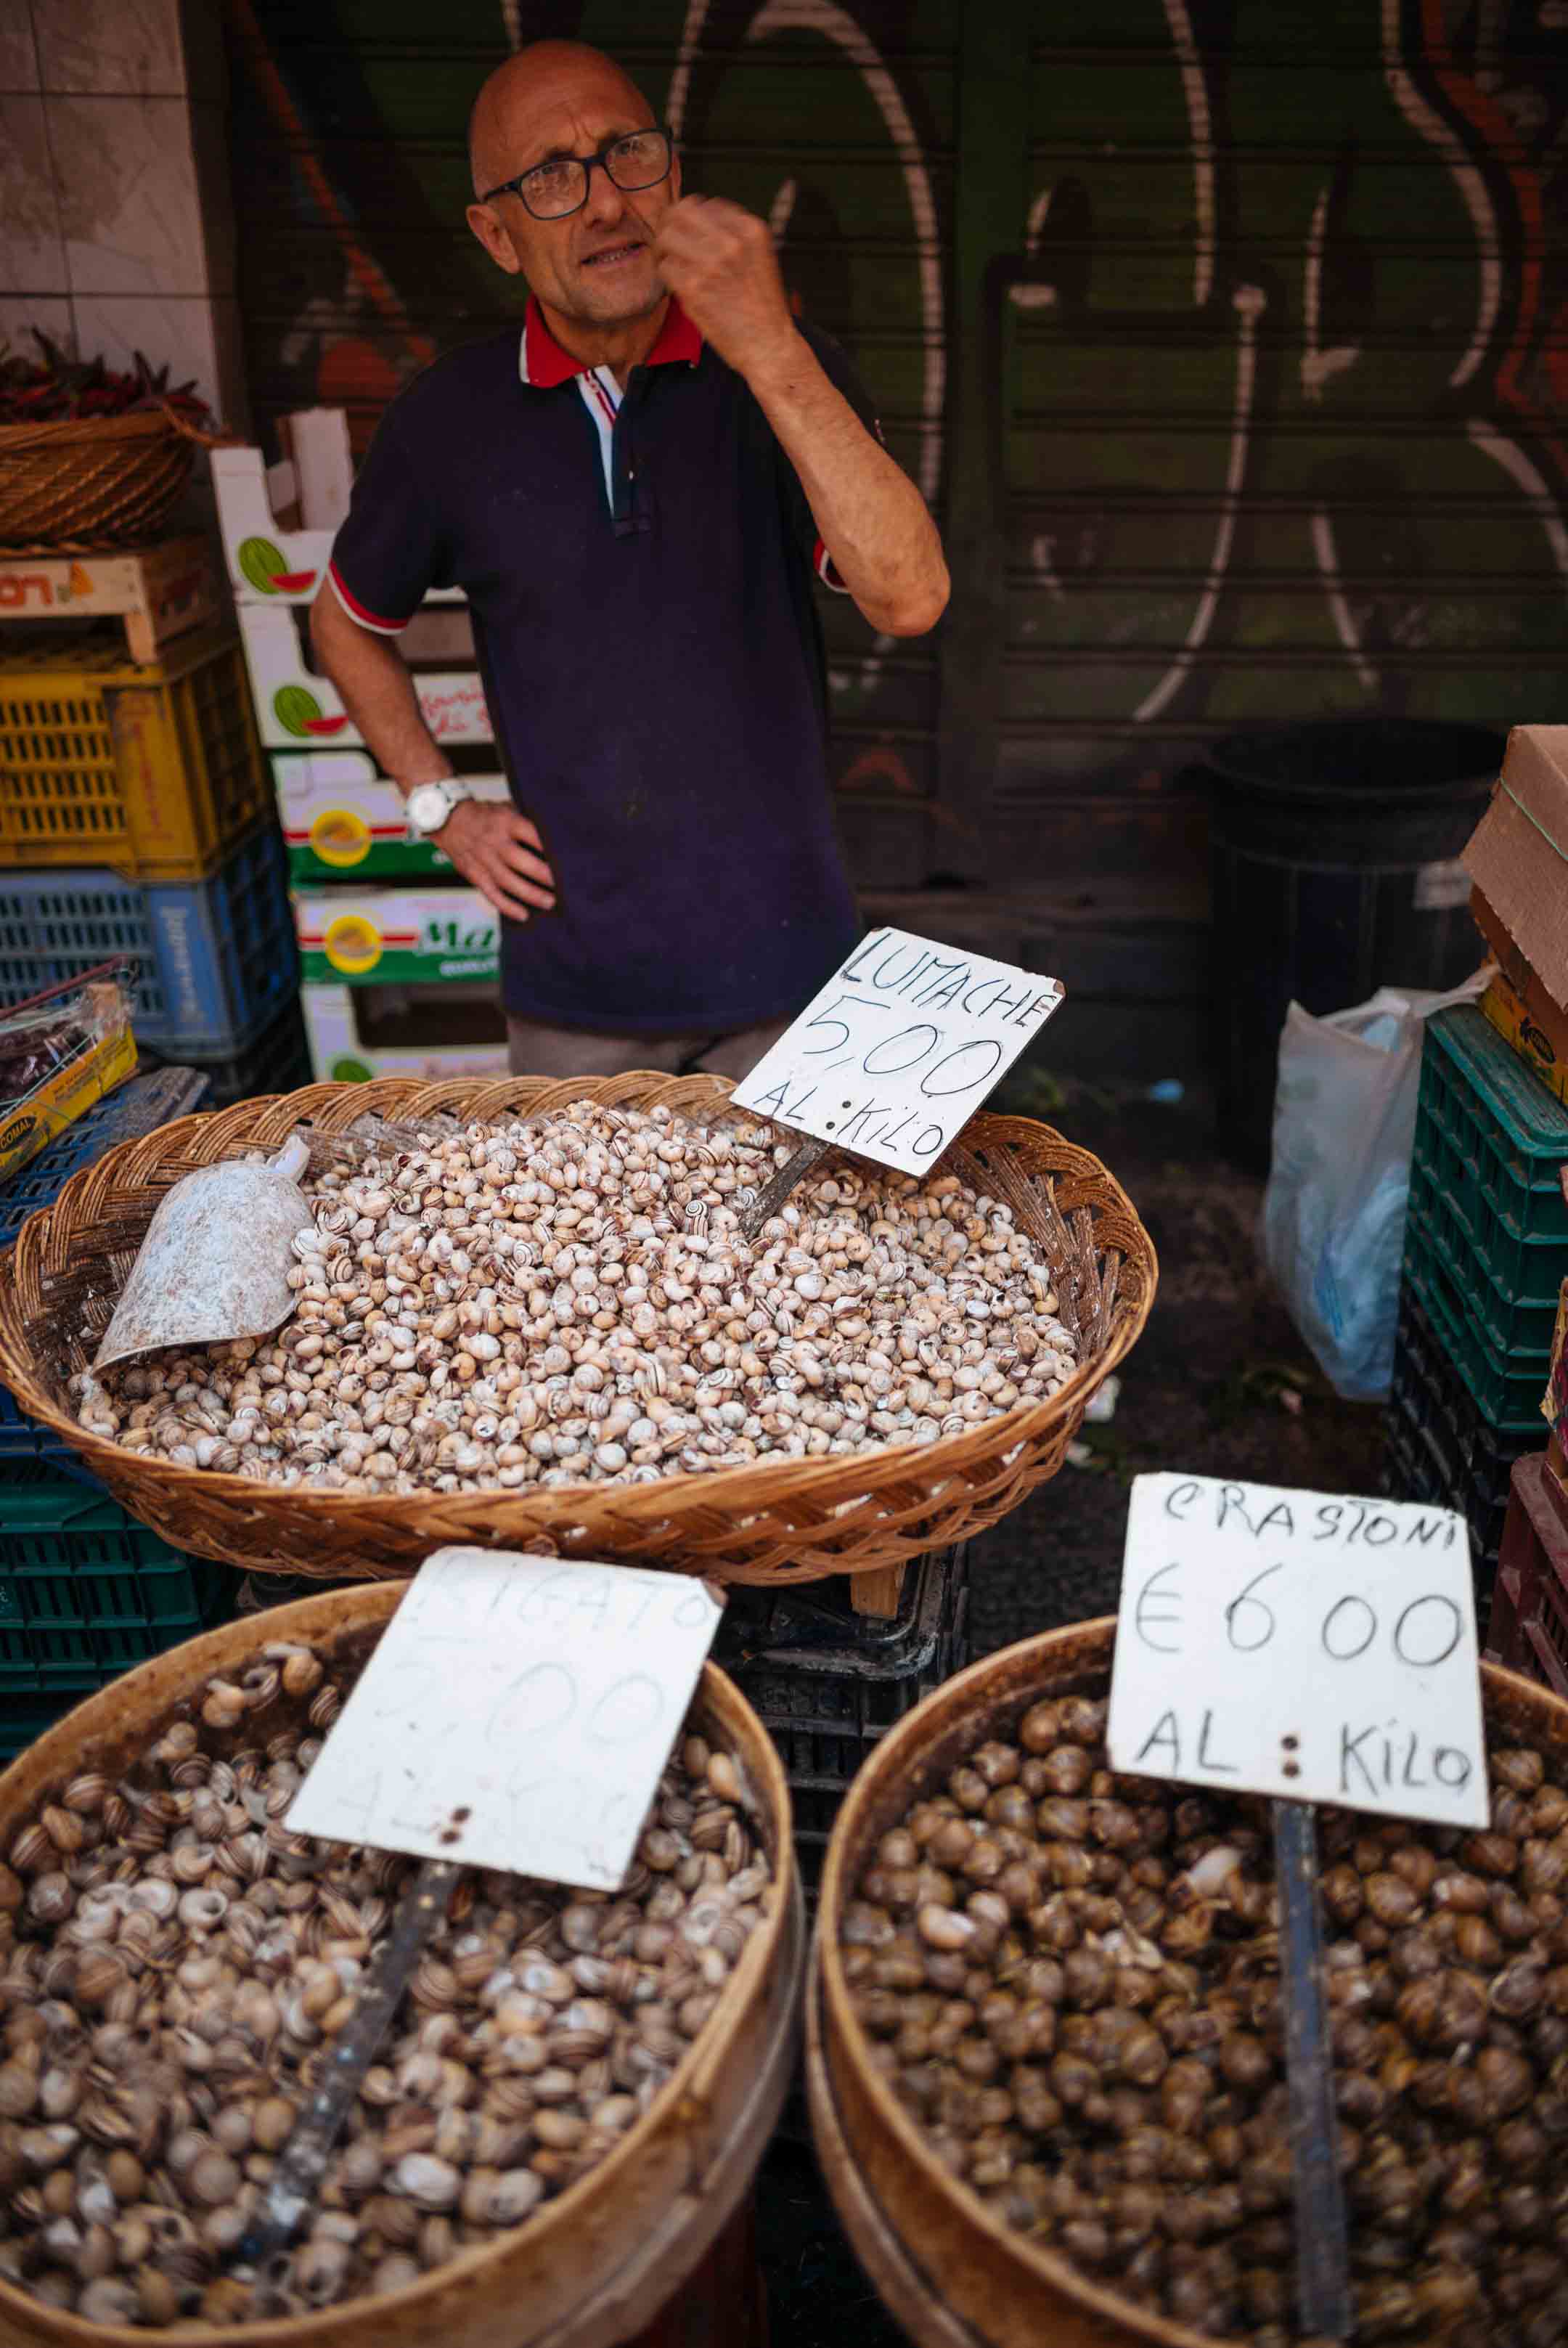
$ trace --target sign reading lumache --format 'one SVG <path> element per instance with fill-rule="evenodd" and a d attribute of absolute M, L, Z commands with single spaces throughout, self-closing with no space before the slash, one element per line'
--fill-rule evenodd
<path fill-rule="evenodd" d="M 737 1106 L 915 1176 L 927 1172 L 1064 998 L 1061 982 L 890 928 L 880 928 L 859 945 L 734 1091 Z"/>

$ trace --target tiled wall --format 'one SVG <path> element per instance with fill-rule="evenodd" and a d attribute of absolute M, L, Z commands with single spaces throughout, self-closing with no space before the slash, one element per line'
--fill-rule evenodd
<path fill-rule="evenodd" d="M 227 152 L 226 80 L 218 0 L 0 0 L 0 341 L 31 349 L 26 329 L 36 324 L 79 355 L 126 366 L 138 348 L 178 383 L 190 379 L 226 423 L 243 428 L 246 414 L 234 280 L 233 228 Z"/>

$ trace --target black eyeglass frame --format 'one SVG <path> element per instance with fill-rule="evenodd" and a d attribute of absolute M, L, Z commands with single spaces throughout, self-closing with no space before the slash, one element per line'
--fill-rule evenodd
<path fill-rule="evenodd" d="M 671 132 L 659 126 L 648 126 L 634 132 L 620 134 L 591 156 L 560 156 L 549 158 L 486 192 L 478 201 L 487 204 L 502 194 L 514 194 L 532 217 L 546 222 L 569 218 L 587 204 L 591 188 L 591 174 L 595 168 L 603 169 L 611 184 L 621 193 L 641 192 L 664 181 L 670 175 L 678 149 Z M 563 212 L 538 213 L 523 191 L 523 182 L 552 165 L 569 162 L 578 165 L 583 172 L 583 191 L 578 201 Z M 610 159 L 620 146 L 652 134 L 663 141 L 664 167 L 651 179 L 641 180 L 632 187 L 623 186 L 610 168 Z"/>

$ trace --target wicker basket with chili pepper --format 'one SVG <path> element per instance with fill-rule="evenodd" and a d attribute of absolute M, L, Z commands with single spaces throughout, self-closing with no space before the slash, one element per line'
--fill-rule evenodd
<path fill-rule="evenodd" d="M 168 367 L 154 371 L 138 352 L 132 372 L 112 370 L 102 359 L 74 361 L 36 328 L 33 332 L 42 357 L 36 360 L 0 345 L 0 550 L 93 551 L 150 540 L 186 484 L 198 446 L 207 438 L 210 413 L 190 385 L 170 386 Z"/>

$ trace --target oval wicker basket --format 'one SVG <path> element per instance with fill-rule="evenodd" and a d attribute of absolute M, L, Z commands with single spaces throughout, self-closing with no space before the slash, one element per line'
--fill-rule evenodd
<path fill-rule="evenodd" d="M 814 2136 L 824 2177 L 856 2252 L 914 2348 L 1203 2348 L 1214 2335 L 1139 2305 L 1117 2290 L 1118 2269 L 1101 2275 L 1073 2264 L 1058 2246 L 1009 2227 L 995 2202 L 948 2168 L 876 2060 L 879 2050 L 856 2012 L 841 1938 L 844 1915 L 880 1838 L 988 1738 L 1009 1736 L 1024 1709 L 1042 1696 L 1107 1694 L 1118 1631 L 1114 1619 L 1097 1619 L 1040 1635 L 988 1656 L 945 1683 L 880 1740 L 858 1774 L 835 1822 L 822 1880 L 808 1992 L 807 2085 Z M 1568 1703 L 1516 1673 L 1483 1663 L 1480 1683 L 1488 1735 L 1538 1746 L 1556 1765 L 1568 1756 Z M 1436 2322 L 1419 2327 L 1419 2348 L 1436 2348 Z M 1238 2347 L 1252 2333 L 1225 2334 Z"/>
<path fill-rule="evenodd" d="M 671 1112 L 710 1126 L 729 1114 L 726 1080 L 635 1073 L 601 1080 L 327 1084 L 185 1118 L 110 1150 L 21 1228 L 14 1249 L 0 1260 L 0 1375 L 23 1409 L 66 1437 L 125 1507 L 179 1547 L 244 1567 L 336 1580 L 407 1575 L 443 1544 L 556 1550 L 559 1554 L 662 1562 L 732 1582 L 775 1583 L 895 1566 L 990 1525 L 1058 1470 L 1092 1392 L 1137 1340 L 1152 1303 L 1157 1273 L 1153 1247 L 1126 1197 L 1099 1161 L 1033 1120 L 981 1115 L 972 1119 L 943 1163 L 1009 1204 L 1050 1262 L 1064 1321 L 1079 1332 L 1082 1365 L 1057 1395 L 923 1447 L 897 1445 L 822 1461 L 790 1459 L 646 1483 L 358 1498 L 182 1467 L 86 1433 L 69 1414 L 65 1384 L 91 1357 L 160 1195 L 190 1169 L 261 1146 L 276 1148 L 301 1124 L 326 1135 L 348 1134 L 366 1116 L 407 1128 L 456 1114 L 465 1121 L 555 1112 L 578 1100 Z"/>
<path fill-rule="evenodd" d="M 187 484 L 200 438 L 160 410 L 119 417 L 0 426 L 0 549 L 87 551 L 144 541 L 154 534 Z"/>

